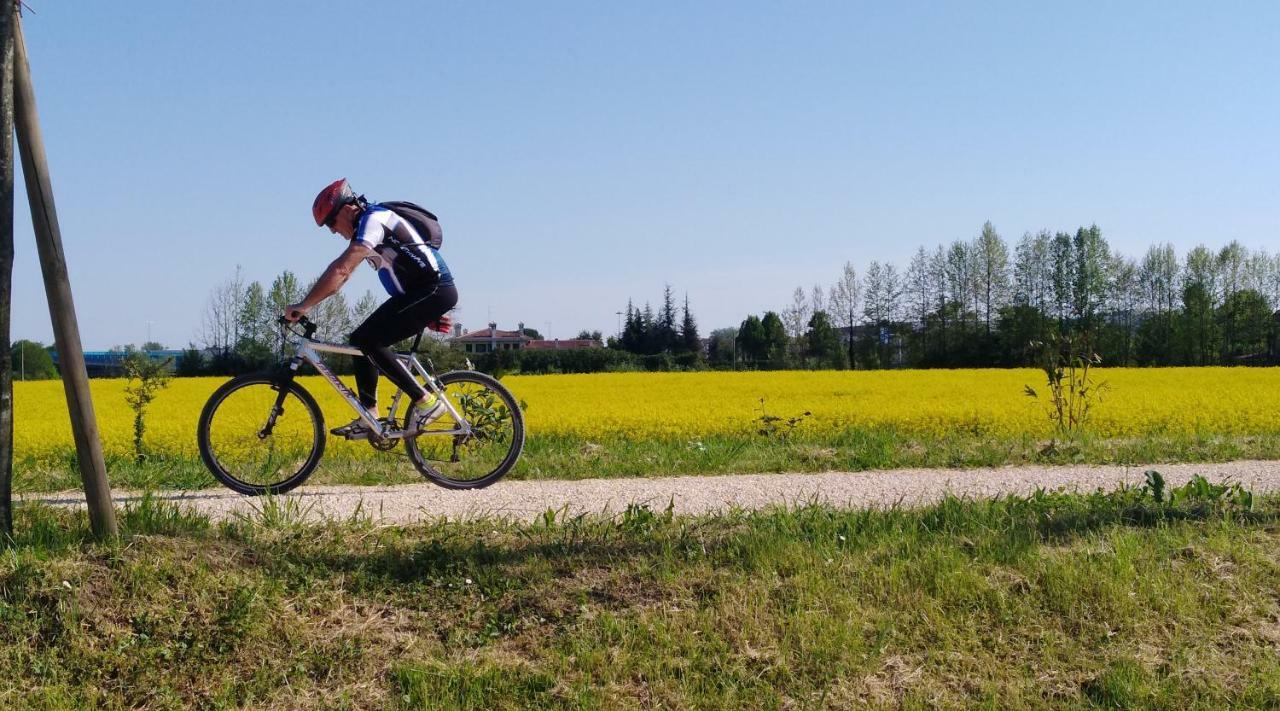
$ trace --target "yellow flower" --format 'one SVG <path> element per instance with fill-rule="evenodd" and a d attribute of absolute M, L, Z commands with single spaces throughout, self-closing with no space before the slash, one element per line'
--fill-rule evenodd
<path fill-rule="evenodd" d="M 1047 436 L 1052 429 L 1044 404 L 1023 395 L 1025 384 L 1043 390 L 1044 374 L 1033 369 L 1011 370 L 635 373 L 506 377 L 503 382 L 527 405 L 526 416 L 530 437 L 557 436 L 593 441 L 612 438 L 696 440 L 710 436 L 752 434 L 763 411 L 784 418 L 812 412 L 800 427 L 808 437 L 833 437 L 853 429 L 884 426 L 924 438 L 956 433 L 998 437 Z M 1205 433 L 1236 435 L 1280 433 L 1280 368 L 1171 368 L 1167 369 L 1096 369 L 1096 377 L 1110 385 L 1092 413 L 1092 430 L 1104 437 Z M 15 456 L 19 462 L 65 462 L 74 449 L 60 381 L 15 382 Z M 196 458 L 195 427 L 204 402 L 226 378 L 176 378 L 153 402 L 147 414 L 146 446 L 153 452 Z M 132 413 L 124 399 L 122 380 L 93 380 L 91 387 L 105 454 L 126 459 L 132 455 Z M 321 404 L 329 427 L 349 420 L 352 415 L 342 399 L 318 376 L 299 379 Z M 326 456 L 377 457 L 367 444 L 330 438 Z M 383 404 L 390 404 L 389 385 L 383 380 Z"/>

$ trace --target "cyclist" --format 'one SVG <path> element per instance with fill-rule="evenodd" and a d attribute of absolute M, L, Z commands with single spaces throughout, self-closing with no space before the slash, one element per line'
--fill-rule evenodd
<path fill-rule="evenodd" d="M 377 386 L 379 370 L 417 403 L 416 415 L 406 426 L 406 434 L 415 434 L 446 411 L 434 393 L 428 393 L 391 350 L 391 345 L 429 328 L 446 333 L 452 324 L 447 312 L 457 304 L 457 294 L 452 275 L 443 259 L 408 222 L 392 211 L 355 194 L 345 177 L 328 185 L 317 195 L 312 209 L 315 222 L 349 241 L 345 251 L 330 264 L 303 300 L 286 308 L 285 319 L 295 322 L 327 297 L 339 291 L 362 260 L 373 266 L 390 297 L 350 334 L 349 342 L 365 355 L 354 362 L 359 401 L 369 412 L 377 413 Z M 332 434 L 352 439 L 367 439 L 371 433 L 358 416 L 352 423 L 333 429 Z"/>

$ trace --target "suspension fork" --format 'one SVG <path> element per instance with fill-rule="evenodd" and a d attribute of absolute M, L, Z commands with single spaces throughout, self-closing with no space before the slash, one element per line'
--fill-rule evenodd
<path fill-rule="evenodd" d="M 295 356 L 289 362 L 287 367 L 280 368 L 280 374 L 271 386 L 277 393 L 276 398 L 265 424 L 258 434 L 258 439 L 265 439 L 272 434 L 277 418 L 284 413 L 284 403 L 292 384 L 297 371 L 304 359 L 300 356 Z"/>

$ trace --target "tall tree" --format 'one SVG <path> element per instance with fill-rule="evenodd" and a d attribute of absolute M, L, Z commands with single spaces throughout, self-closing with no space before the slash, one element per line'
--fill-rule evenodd
<path fill-rule="evenodd" d="M 1143 293 L 1146 309 L 1159 314 L 1172 312 L 1177 303 L 1180 291 L 1178 258 L 1172 245 L 1167 243 L 1162 245 L 1154 245 L 1149 248 L 1138 268 L 1138 284 Z"/>
<path fill-rule="evenodd" d="M 1238 300 L 1234 297 L 1245 288 L 1246 268 L 1249 253 L 1238 241 L 1234 240 L 1220 250 L 1217 256 L 1217 272 L 1219 276 L 1219 290 L 1221 302 L 1219 324 L 1222 341 L 1222 363 L 1242 353 L 1236 345 L 1236 329 L 1244 323 L 1234 312 L 1239 308 L 1252 305 L 1246 300 Z"/>
<path fill-rule="evenodd" d="M 673 352 L 677 346 L 678 336 L 676 322 L 676 310 L 671 286 L 667 284 L 664 288 L 663 304 L 659 313 L 656 325 L 654 339 L 655 352 Z"/>
<path fill-rule="evenodd" d="M 870 350 L 874 353 L 876 364 L 886 368 L 891 362 L 891 353 L 893 334 L 893 322 L 896 321 L 900 304 L 901 290 L 900 279 L 893 264 L 873 261 L 868 267 L 864 280 L 865 297 L 864 302 L 864 315 L 868 323 L 874 326 L 874 344 Z"/>
<path fill-rule="evenodd" d="M 623 331 L 620 338 L 620 344 L 623 350 L 632 353 L 642 353 L 643 334 L 638 312 L 635 308 L 632 300 L 628 299 Z"/>
<path fill-rule="evenodd" d="M 702 346 L 696 321 L 689 307 L 688 295 L 686 293 L 684 301 L 681 326 L 679 335 L 680 341 L 680 350 L 686 353 L 692 353 L 700 356 L 702 352 Z"/>
<path fill-rule="evenodd" d="M 783 310 L 782 317 L 789 336 L 798 340 L 804 333 L 810 314 L 810 307 L 805 290 L 798 285 L 793 292 L 791 304 Z"/>
<path fill-rule="evenodd" d="M 664 347 L 654 312 L 649 302 L 646 302 L 644 308 L 640 314 L 641 334 L 642 342 L 641 353 L 647 355 L 659 354 Z"/>
<path fill-rule="evenodd" d="M 276 317 L 282 315 L 288 305 L 299 302 L 303 296 L 297 277 L 292 272 L 285 270 L 273 280 L 267 295 L 272 314 Z"/>
<path fill-rule="evenodd" d="M 1059 322 L 1059 328 L 1064 328 L 1072 310 L 1075 262 L 1071 233 L 1056 232 L 1051 243 L 1051 262 L 1053 267 L 1051 277 L 1053 314 Z"/>
<path fill-rule="evenodd" d="M 1046 230 L 1035 234 L 1025 233 L 1019 242 L 1015 252 L 1015 264 L 1013 270 L 1013 289 L 1012 300 L 1015 305 L 1030 306 L 1047 312 L 1052 290 L 1052 236 Z"/>
<path fill-rule="evenodd" d="M 1110 250 L 1099 229 L 1095 224 L 1088 228 L 1080 227 L 1073 238 L 1072 251 L 1074 258 L 1072 292 L 1072 317 L 1091 327 L 1107 293 L 1107 269 L 1110 258 Z"/>
<path fill-rule="evenodd" d="M 767 358 L 768 345 L 761 319 L 754 315 L 749 315 L 742 323 L 738 331 L 737 343 L 736 347 L 738 351 L 737 362 L 754 362 Z"/>
<path fill-rule="evenodd" d="M 853 331 L 858 322 L 860 308 L 860 284 L 855 270 L 851 262 L 846 262 L 843 268 L 841 276 L 831 290 L 831 309 L 836 321 L 837 326 L 844 329 L 847 336 L 847 351 L 849 367 L 853 369 L 855 361 L 855 346 L 853 336 Z"/>
<path fill-rule="evenodd" d="M 895 320 L 898 314 L 902 290 L 900 278 L 895 267 L 892 263 L 873 261 L 868 267 L 864 280 L 865 295 L 864 302 L 864 315 L 867 321 L 880 326 Z"/>
<path fill-rule="evenodd" d="M 986 331 L 990 335 L 999 308 L 1007 303 L 1009 287 L 1008 249 L 1004 241 L 996 231 L 989 220 L 984 224 L 973 250 L 976 258 L 978 286 L 981 303 L 980 315 L 983 319 Z"/>
<path fill-rule="evenodd" d="M 809 319 L 805 336 L 805 354 L 819 368 L 839 369 L 843 364 L 843 355 L 841 345 L 827 314 L 822 311 L 817 311 Z"/>
<path fill-rule="evenodd" d="M 1219 264 L 1215 254 L 1203 245 L 1198 245 L 1189 251 L 1186 257 L 1183 279 L 1184 293 L 1186 286 L 1193 285 L 1201 287 L 1210 305 L 1216 306 L 1220 297 Z"/>
<path fill-rule="evenodd" d="M 809 313 L 812 314 L 829 311 L 829 304 L 828 294 L 821 284 L 814 284 L 811 291 L 810 298 Z"/>
<path fill-rule="evenodd" d="M 932 309 L 933 302 L 932 283 L 930 276 L 929 255 L 921 246 L 913 257 L 907 270 L 903 288 L 907 309 L 908 319 L 917 325 L 922 325 L 925 319 Z"/>
<path fill-rule="evenodd" d="M 271 353 L 271 344 L 277 331 L 276 320 L 281 313 L 272 311 L 266 292 L 261 283 L 255 280 L 246 287 L 239 315 L 239 329 L 240 337 L 236 345 L 237 352 L 244 356 L 250 356 L 254 359 L 261 359 L 263 355 Z"/>
<path fill-rule="evenodd" d="M 1138 312 L 1141 305 L 1141 291 L 1138 285 L 1138 268 L 1134 260 L 1115 253 L 1112 258 L 1112 265 L 1110 269 L 1109 298 L 1110 305 L 1121 336 L 1118 357 L 1112 364 L 1124 366 L 1130 365 L 1134 354 L 1134 342 L 1138 320 Z"/>
<path fill-rule="evenodd" d="M 971 309 L 975 299 L 973 264 L 970 246 L 961 241 L 955 240 L 947 252 L 946 268 L 949 299 L 958 303 L 963 311 Z"/>
<path fill-rule="evenodd" d="M 379 306 L 379 301 L 372 291 L 366 290 L 362 296 L 356 302 L 351 311 L 351 319 L 354 324 L 359 324 L 366 320 Z"/>
<path fill-rule="evenodd" d="M 736 355 L 738 328 L 729 327 L 713 330 L 708 336 L 708 361 L 715 365 L 728 365 L 733 363 Z"/>
<path fill-rule="evenodd" d="M 765 356 L 769 363 L 770 367 L 776 368 L 783 367 L 786 363 L 787 348 L 789 341 L 785 327 L 779 314 L 773 311 L 767 311 L 761 319 L 765 349 Z"/>
<path fill-rule="evenodd" d="M 233 277 L 213 289 L 207 303 L 202 328 L 202 339 L 205 346 L 223 353 L 232 351 L 240 338 L 241 312 L 245 290 L 244 278 L 241 267 L 237 266 Z"/>

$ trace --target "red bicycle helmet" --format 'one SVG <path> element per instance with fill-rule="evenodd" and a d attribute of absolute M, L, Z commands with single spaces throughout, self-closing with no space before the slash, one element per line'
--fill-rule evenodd
<path fill-rule="evenodd" d="M 339 209 L 345 205 L 356 201 L 357 197 L 345 178 L 336 181 L 325 187 L 317 196 L 313 204 L 312 213 L 317 226 L 324 226 L 334 217 Z"/>

